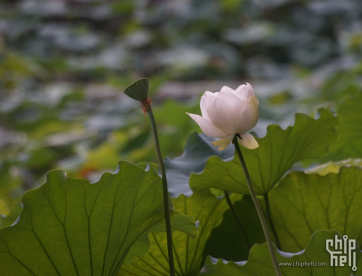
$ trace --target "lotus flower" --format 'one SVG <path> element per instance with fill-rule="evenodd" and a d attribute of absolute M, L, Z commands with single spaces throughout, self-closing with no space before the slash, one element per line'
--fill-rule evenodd
<path fill-rule="evenodd" d="M 222 87 L 221 91 L 213 93 L 208 91 L 201 97 L 200 106 L 202 116 L 194 114 L 187 113 L 199 126 L 203 132 L 208 136 L 216 138 L 222 138 L 212 143 L 215 147 L 216 145 L 220 151 L 225 149 L 230 144 L 236 134 L 241 145 L 249 149 L 254 149 L 259 146 L 254 137 L 246 132 L 251 130 L 257 123 L 259 114 L 258 109 L 259 100 L 255 97 L 254 91 L 251 85 L 247 83 L 239 86 L 236 90 L 234 90 L 226 86 Z"/>

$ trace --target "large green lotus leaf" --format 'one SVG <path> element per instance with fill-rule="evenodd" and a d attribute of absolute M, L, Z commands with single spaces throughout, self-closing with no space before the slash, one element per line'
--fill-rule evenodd
<path fill-rule="evenodd" d="M 320 119 L 314 119 L 304 114 L 296 114 L 294 126 L 288 127 L 285 131 L 276 125 L 272 125 L 268 126 L 267 135 L 263 138 L 256 138 L 259 144 L 259 149 L 251 150 L 242 147 L 242 152 L 244 156 L 255 190 L 258 195 L 266 195 L 277 183 L 296 161 L 322 156 L 326 154 L 330 143 L 336 140 L 337 136 L 334 128 L 338 123 L 338 119 L 330 112 L 324 109 L 320 109 Z M 207 162 L 204 172 L 201 174 L 192 174 L 190 180 L 190 186 L 193 191 L 205 188 L 215 188 L 245 194 L 249 193 L 241 166 L 237 156 L 230 162 L 224 162 L 218 157 L 211 157 Z"/>
<path fill-rule="evenodd" d="M 330 174 L 323 176 L 316 174 L 306 174 L 302 172 L 293 172 L 287 175 L 268 195 L 259 199 L 267 219 L 273 240 L 279 249 L 290 252 L 296 252 L 304 249 L 310 239 L 311 234 L 320 229 L 337 229 L 342 235 L 346 234 L 350 237 L 362 242 L 360 234 L 362 223 L 359 219 L 362 215 L 360 204 L 362 200 L 362 169 L 358 167 L 341 167 L 339 174 Z M 265 242 L 258 217 L 250 197 L 243 196 L 243 201 L 237 201 L 234 205 L 245 228 L 247 238 L 251 240 L 251 244 Z M 220 250 L 208 251 L 208 254 L 214 257 L 235 261 L 243 260 L 247 258 L 242 250 L 238 251 L 234 248 L 243 248 L 244 244 L 236 239 L 237 233 L 229 231 L 227 235 L 230 240 L 234 239 L 235 247 L 231 247 L 227 253 Z M 225 215 L 223 221 L 214 231 L 207 244 L 217 244 L 220 236 L 233 226 L 228 224 L 233 220 Z M 344 165 L 355 164 L 359 162 L 343 162 Z"/>
<path fill-rule="evenodd" d="M 192 215 L 195 219 L 199 221 L 200 234 L 194 239 L 183 233 L 177 232 L 173 233 L 174 254 L 176 275 L 199 275 L 201 269 L 208 254 L 212 252 L 209 245 L 209 251 L 205 251 L 206 245 L 212 232 L 221 222 L 225 211 L 229 209 L 225 199 L 218 199 L 207 190 L 203 190 L 195 193 L 189 198 L 183 195 L 173 200 L 174 208 L 188 215 Z M 149 253 L 143 257 L 135 257 L 129 265 L 123 265 L 118 275 L 154 275 L 169 275 L 166 237 L 165 233 L 152 233 L 150 236 L 151 247 Z M 225 241 L 224 236 L 219 236 L 219 244 L 215 244 L 214 252 L 217 249 L 226 251 L 235 244 L 228 242 L 221 244 Z M 240 199 L 241 195 L 235 194 L 231 196 L 232 201 Z M 238 230 L 236 223 L 231 226 Z M 239 231 L 236 239 L 240 238 L 241 235 Z M 228 235 L 227 231 L 224 235 Z"/>
<path fill-rule="evenodd" d="M 212 145 L 212 142 L 216 140 L 203 134 L 192 133 L 189 137 L 186 143 L 184 152 L 181 156 L 173 159 L 167 158 L 164 160 L 166 172 L 168 177 L 168 187 L 171 197 L 177 197 L 182 194 L 189 196 L 193 193 L 189 186 L 189 180 L 191 173 L 201 173 L 205 166 L 207 159 L 212 156 L 218 156 L 223 160 L 227 160 L 233 157 L 234 153 L 234 147 L 231 145 L 222 151 L 218 151 L 216 147 Z"/>
<path fill-rule="evenodd" d="M 53 171 L 48 174 L 46 183 L 39 188 L 26 193 L 23 198 L 24 209 L 15 225 L 0 230 L 0 275 L 12 276 L 41 275 L 116 275 L 127 254 L 131 247 L 133 253 L 143 251 L 131 246 L 137 241 L 142 241 L 147 233 L 164 231 L 162 185 L 159 176 L 152 170 L 146 172 L 141 168 L 126 162 L 120 162 L 117 174 L 105 173 L 97 183 L 91 184 L 87 181 L 82 179 L 69 179 L 63 171 Z M 171 211 L 172 229 L 186 232 L 195 237 L 198 231 L 194 225 L 194 219 L 183 215 L 176 211 Z"/>
<path fill-rule="evenodd" d="M 287 266 L 281 267 L 282 274 L 288 276 L 348 276 L 352 275 L 352 271 L 350 267 L 346 266 L 342 267 L 333 267 L 329 266 L 330 262 L 330 254 L 326 250 L 326 239 L 334 239 L 336 235 L 340 236 L 338 238 L 342 239 L 338 232 L 334 230 L 324 231 L 326 230 L 320 230 L 315 233 L 304 251 L 296 254 L 287 253 L 281 252 L 277 253 L 277 258 L 279 263 L 292 263 L 296 262 L 303 263 L 308 263 L 312 261 L 315 263 L 326 263 L 328 266 L 315 266 L 293 267 Z M 206 262 L 201 274 L 203 275 L 224 276 L 251 276 L 255 275 L 260 276 L 266 276 L 275 275 L 268 248 L 266 244 L 258 244 L 252 248 L 247 262 L 242 262 L 238 263 L 230 262 L 225 263 L 221 260 L 214 260 L 207 258 Z M 357 253 L 360 257 L 361 254 L 358 250 Z"/>
<path fill-rule="evenodd" d="M 362 194 L 362 169 L 358 167 L 341 167 L 339 174 L 330 174 L 323 176 L 316 174 L 306 174 L 302 172 L 293 172 L 287 175 L 267 196 L 259 198 L 274 241 L 279 249 L 290 252 L 297 252 L 305 248 L 309 241 L 311 234 L 320 229 L 336 229 L 342 234 L 346 234 L 351 238 L 361 241 L 360 231 L 362 227 L 360 220 L 362 213 L 360 206 Z M 234 261 L 246 260 L 245 244 L 238 238 L 237 225 L 232 225 L 233 219 L 229 210 L 224 213 L 223 222 L 214 229 L 205 247 L 205 252 L 211 256 Z M 264 243 L 265 239 L 253 204 L 249 196 L 244 195 L 241 201 L 235 201 L 234 206 L 244 226 L 247 237 L 251 244 Z M 220 244 L 229 244 L 229 249 L 226 253 Z M 234 241 L 234 246 L 230 246 L 230 241 Z M 209 244 L 215 247 L 209 250 Z M 220 236 L 227 236 L 219 240 Z"/>
<path fill-rule="evenodd" d="M 321 176 L 317 174 L 306 174 L 302 172 L 292 172 L 285 177 L 276 188 L 271 191 L 268 195 L 272 220 L 279 239 L 281 251 L 296 252 L 302 250 L 307 244 L 312 234 L 319 229 L 335 229 L 340 233 L 356 240 L 360 243 L 362 242 L 361 230 L 362 228 L 362 210 L 361 206 L 362 198 L 362 168 L 358 167 L 341 167 L 339 174 L 330 173 L 325 176 Z"/>
<path fill-rule="evenodd" d="M 19 173 L 12 173 L 13 170 L 15 166 L 14 166 L 9 162 L 3 162 L 1 163 L 0 164 L 0 192 L 1 198 L 4 202 L 8 204 L 8 205 L 13 203 L 20 202 L 21 197 L 22 193 L 22 179 Z"/>
<path fill-rule="evenodd" d="M 349 158 L 362 158 L 362 93 L 359 93 L 358 95 L 352 98 L 347 98 L 337 109 L 337 113 L 341 123 L 336 129 L 338 133 L 338 141 L 332 144 L 330 148 L 330 153 L 323 160 L 339 160 Z"/>

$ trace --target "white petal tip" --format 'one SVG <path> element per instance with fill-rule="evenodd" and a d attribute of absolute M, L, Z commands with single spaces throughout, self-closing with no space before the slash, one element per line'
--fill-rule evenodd
<path fill-rule="evenodd" d="M 187 114 L 197 123 L 205 135 L 216 138 L 220 138 L 225 136 L 225 133 L 224 133 L 219 129 L 212 124 L 209 120 L 204 118 L 199 115 L 189 113 L 185 113 Z"/>
<path fill-rule="evenodd" d="M 229 93 L 234 93 L 234 90 L 231 88 L 227 86 L 223 86 L 220 91 L 220 92 Z"/>
<path fill-rule="evenodd" d="M 229 135 L 219 140 L 212 142 L 212 145 L 217 146 L 219 151 L 221 151 L 227 148 L 231 142 L 233 138 L 233 135 Z"/>
<path fill-rule="evenodd" d="M 254 145 L 244 146 L 245 147 L 252 150 L 257 148 L 260 146 L 258 144 Z"/>
<path fill-rule="evenodd" d="M 255 138 L 250 134 L 246 133 L 242 134 L 241 135 L 241 140 L 239 137 L 238 139 L 241 145 L 246 148 L 251 149 L 255 149 L 259 147 L 259 145 Z"/>

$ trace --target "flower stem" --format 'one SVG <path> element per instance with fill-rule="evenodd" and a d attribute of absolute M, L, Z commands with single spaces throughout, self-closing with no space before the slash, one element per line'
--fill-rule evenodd
<path fill-rule="evenodd" d="M 264 217 L 262 209 L 254 191 L 248 171 L 246 165 L 245 161 L 242 154 L 238 143 L 237 136 L 235 135 L 233 139 L 233 143 L 235 147 L 238 156 L 242 167 L 243 169 L 247 184 L 252 198 L 255 206 L 257 210 L 258 215 L 261 222 L 262 226 L 266 239 L 268 247 L 271 257 L 274 268 L 275 271 L 277 276 L 282 276 L 277 259 L 275 254 L 274 249 L 270 235 L 265 218 Z"/>
<path fill-rule="evenodd" d="M 264 198 L 265 204 L 267 212 L 267 215 L 269 222 L 270 227 L 273 234 L 274 238 L 277 248 L 281 249 L 279 239 L 274 226 L 273 222 L 271 218 L 270 206 L 269 204 L 268 195 L 266 194 L 265 193 Z"/>
<path fill-rule="evenodd" d="M 231 209 L 232 212 L 239 227 L 242 233 L 245 243 L 246 243 L 249 250 L 251 249 L 251 246 L 246 234 L 245 230 L 242 225 L 241 222 L 241 221 L 231 201 L 229 195 L 227 191 L 224 191 L 224 194 L 230 209 Z"/>
<path fill-rule="evenodd" d="M 156 125 L 152 110 L 153 109 L 149 108 L 147 110 L 151 123 L 153 134 L 155 145 L 156 152 L 159 163 L 161 169 L 163 186 L 164 213 L 166 224 L 167 241 L 168 251 L 169 264 L 170 276 L 175 276 L 174 262 L 172 244 L 172 238 L 170 218 L 169 209 L 168 198 L 169 196 L 167 186 L 167 181 L 165 169 L 159 143 Z"/>

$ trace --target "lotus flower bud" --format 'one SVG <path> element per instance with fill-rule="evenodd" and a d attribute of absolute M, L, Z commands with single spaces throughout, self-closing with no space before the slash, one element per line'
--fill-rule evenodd
<path fill-rule="evenodd" d="M 226 86 L 222 87 L 221 91 L 213 93 L 208 91 L 201 97 L 200 107 L 202 116 L 194 114 L 187 113 L 200 127 L 203 132 L 208 136 L 216 138 L 222 138 L 212 143 L 214 146 L 218 146 L 218 150 L 223 150 L 230 144 L 236 134 L 241 145 L 249 149 L 254 149 L 259 146 L 254 137 L 246 132 L 251 130 L 257 123 L 259 114 L 258 107 L 259 101 L 255 96 L 254 91 L 251 85 L 247 83 L 239 86 L 236 90 L 234 90 Z"/>

